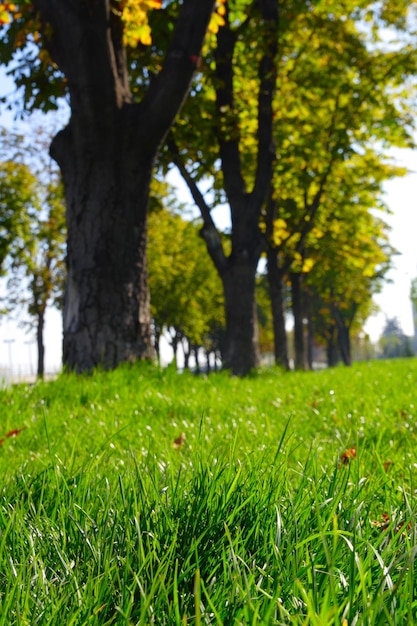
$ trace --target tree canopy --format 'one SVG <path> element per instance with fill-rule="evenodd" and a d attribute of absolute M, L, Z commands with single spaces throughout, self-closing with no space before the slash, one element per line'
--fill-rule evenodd
<path fill-rule="evenodd" d="M 341 266 L 333 292 L 349 292 L 341 286 L 342 276 L 370 278 L 371 268 L 376 282 L 363 280 L 368 293 L 374 289 L 387 258 L 383 226 L 369 213 L 377 204 L 381 181 L 394 173 L 379 155 L 388 147 L 411 145 L 414 121 L 413 98 L 417 65 L 415 21 L 416 2 L 387 0 L 339 3 L 263 0 L 170 1 L 163 5 L 159 0 L 88 0 L 79 6 L 67 0 L 0 3 L 0 59 L 12 71 L 27 110 L 54 108 L 65 93 L 72 111 L 69 125 L 54 138 L 51 150 L 61 168 L 66 192 L 68 231 L 68 276 L 64 313 L 64 355 L 67 365 L 81 371 L 102 363 L 110 368 L 120 361 L 152 356 L 150 303 L 147 276 L 147 213 L 150 183 L 155 163 L 165 171 L 174 162 L 189 186 L 202 218 L 201 234 L 223 285 L 226 323 L 225 365 L 241 375 L 247 373 L 259 360 L 255 297 L 256 271 L 261 251 L 268 249 L 268 268 L 275 266 L 278 274 L 269 280 L 272 302 L 282 307 L 282 291 L 272 298 L 273 283 L 304 276 L 328 282 L 336 270 L 329 256 Z M 231 231 L 227 246 L 210 213 L 220 200 L 230 209 Z M 177 231 L 193 239 L 193 231 L 173 218 Z M 210 197 L 197 187 L 201 181 L 210 181 Z M 357 238 L 350 249 L 345 236 Z M 169 247 L 168 235 L 160 241 Z"/>
<path fill-rule="evenodd" d="M 89 370 L 96 366 L 114 367 L 120 362 L 152 357 L 151 324 L 146 254 L 149 190 L 155 161 L 164 138 L 185 98 L 198 65 L 205 36 L 215 5 L 215 0 L 185 1 L 168 5 L 178 7 L 176 18 L 169 26 L 169 42 L 164 41 L 163 65 L 153 72 L 141 94 L 135 94 L 131 79 L 131 68 L 147 65 L 142 47 L 150 41 L 147 19 L 149 11 L 161 5 L 155 1 L 88 0 L 75 4 L 70 0 L 23 0 L 15 5 L 3 5 L 2 10 L 10 12 L 10 21 L 1 28 L 0 62 L 8 65 L 18 87 L 23 93 L 23 104 L 28 111 L 38 108 L 45 110 L 58 106 L 59 97 L 66 94 L 71 113 L 68 125 L 56 135 L 51 145 L 51 154 L 60 166 L 65 189 L 68 242 L 66 287 L 64 311 L 64 363 L 77 371 Z M 218 2 L 214 28 L 221 22 L 221 2 Z M 126 44 L 136 46 L 129 57 Z"/>

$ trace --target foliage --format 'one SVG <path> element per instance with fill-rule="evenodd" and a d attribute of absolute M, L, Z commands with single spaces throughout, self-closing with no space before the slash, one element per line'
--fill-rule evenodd
<path fill-rule="evenodd" d="M 2 539 L 0 549 L 2 609 L 0 624 L 37 623 L 89 623 L 181 624 L 185 622 L 225 624 L 366 624 L 413 624 L 417 619 L 415 569 L 417 513 L 413 496 L 415 485 L 415 384 L 417 361 L 399 360 L 310 373 L 284 373 L 272 369 L 242 380 L 221 374 L 198 378 L 140 365 L 87 376 L 62 376 L 54 383 L 17 386 L 2 392 L 0 519 Z"/>
<path fill-rule="evenodd" d="M 310 232 L 306 239 L 304 266 L 308 265 L 309 269 L 306 275 L 306 284 L 313 286 L 320 297 L 322 313 L 327 309 L 328 323 L 332 323 L 332 308 L 336 307 L 339 314 L 344 318 L 346 326 L 350 328 L 354 322 L 362 326 L 370 313 L 372 296 L 380 290 L 385 276 L 390 267 L 391 259 L 396 252 L 389 243 L 389 226 L 378 216 L 376 208 L 384 210 L 382 187 L 382 181 L 396 175 L 404 174 L 403 170 L 384 162 L 383 158 L 369 152 L 364 155 L 355 155 L 337 168 L 328 182 L 326 193 L 323 198 L 321 210 L 316 219 L 316 225 Z"/>
<path fill-rule="evenodd" d="M 15 3 L 0 3 L 0 62 L 8 67 L 8 71 L 23 96 L 23 110 L 17 98 L 13 106 L 23 114 L 24 110 L 32 111 L 39 109 L 46 111 L 58 109 L 60 98 L 66 96 L 68 85 L 67 79 L 57 65 L 56 60 L 51 58 L 47 45 L 50 34 L 48 28 L 43 32 L 41 26 L 40 17 L 29 0 L 20 0 Z M 173 21 L 178 14 L 178 2 L 169 2 L 162 8 L 162 0 L 110 0 L 110 13 L 121 19 L 123 26 L 123 43 L 130 51 L 130 68 L 133 77 L 141 67 L 147 75 L 149 84 L 149 72 L 159 61 L 146 59 L 145 47 L 151 47 L 153 30 L 160 38 L 162 29 L 165 35 L 172 34 Z M 224 23 L 224 0 L 217 0 L 209 26 L 208 37 L 216 32 Z M 162 9 L 164 26 L 160 29 L 152 25 L 152 14 L 154 9 Z M 167 37 L 161 42 L 165 52 Z M 11 107 L 10 99 L 4 99 L 4 103 Z"/>
<path fill-rule="evenodd" d="M 27 165 L 9 160 L 0 163 L 0 274 L 5 274 L 8 268 L 19 263 L 25 254 L 30 254 L 33 242 L 30 226 L 40 208 L 40 200 L 38 196 L 37 181 Z"/>
<path fill-rule="evenodd" d="M 65 274 L 65 253 L 66 231 L 63 187 L 56 169 L 50 167 L 50 162 L 46 160 L 43 151 L 45 138 L 43 130 L 39 130 L 31 137 L 32 143 L 29 147 L 22 137 L 4 133 L 3 150 L 11 152 L 16 159 L 22 159 L 29 164 L 16 160 L 8 162 L 9 178 L 5 178 L 3 207 L 2 215 L 7 216 L 10 229 L 5 240 L 9 247 L 9 262 L 7 268 L 7 288 L 3 303 L 8 314 L 18 313 L 24 310 L 23 325 L 36 329 L 38 348 L 38 374 L 43 375 L 44 362 L 43 333 L 46 309 L 50 304 L 62 309 Z M 21 171 L 25 172 L 24 189 L 15 187 L 14 181 Z"/>
<path fill-rule="evenodd" d="M 314 296 L 316 331 L 321 326 L 321 336 L 326 335 L 336 323 L 348 333 L 356 320 L 360 325 L 369 313 L 372 294 L 379 289 L 393 251 L 387 243 L 387 231 L 383 223 L 371 214 L 374 209 L 383 207 L 382 186 L 384 180 L 406 173 L 384 159 L 383 152 L 389 145 L 411 146 L 414 120 L 411 86 L 415 86 L 416 60 L 415 50 L 408 40 L 399 36 L 395 47 L 390 39 L 398 25 L 388 8 L 384 15 L 394 21 L 383 36 L 378 6 L 370 12 L 370 3 L 363 2 L 360 7 L 353 3 L 337 7 L 333 2 L 312 4 L 307 11 L 293 12 L 291 7 L 285 8 L 281 29 L 275 132 L 278 154 L 271 200 L 265 211 L 263 225 L 269 248 L 268 259 L 275 252 L 280 275 L 288 280 L 289 273 L 302 275 Z M 368 19 L 373 28 L 365 25 Z"/>
<path fill-rule="evenodd" d="M 383 358 L 389 358 L 408 357 L 413 356 L 413 349 L 411 341 L 411 338 L 406 336 L 400 326 L 396 318 L 387 319 L 379 341 L 379 345 L 382 351 Z"/>
<path fill-rule="evenodd" d="M 149 268 L 149 281 L 151 293 L 151 310 L 155 324 L 160 328 L 173 328 L 180 337 L 186 337 L 191 344 L 210 348 L 211 331 L 223 324 L 223 298 L 220 280 L 208 257 L 204 244 L 199 234 L 201 226 L 192 220 L 186 220 L 177 213 L 162 208 L 150 212 L 149 221 L 149 244 L 148 248 Z"/>

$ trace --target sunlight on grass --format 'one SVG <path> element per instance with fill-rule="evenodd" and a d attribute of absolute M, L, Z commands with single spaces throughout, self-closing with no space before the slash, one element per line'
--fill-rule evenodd
<path fill-rule="evenodd" d="M 1 624 L 225 624 L 298 624 L 302 625 L 411 624 L 417 620 L 416 583 L 414 573 L 416 549 L 416 398 L 417 360 L 370 363 L 307 374 L 267 370 L 240 381 L 223 373 L 201 378 L 142 365 L 86 377 L 63 376 L 53 383 L 14 387 L 0 391 L 2 406 L 0 463 L 3 477 L 0 498 L 0 562 Z"/>

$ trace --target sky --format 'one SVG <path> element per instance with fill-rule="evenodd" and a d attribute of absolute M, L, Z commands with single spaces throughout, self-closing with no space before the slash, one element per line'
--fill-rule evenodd
<path fill-rule="evenodd" d="M 380 310 L 378 314 L 371 317 L 364 328 L 373 343 L 377 341 L 388 318 L 397 318 L 404 333 L 410 336 L 414 333 L 411 304 L 409 295 L 411 280 L 417 276 L 417 150 L 397 149 L 390 152 L 397 164 L 406 167 L 410 173 L 403 177 L 385 183 L 385 200 L 392 214 L 383 217 L 391 225 L 390 242 L 399 253 L 393 260 L 393 267 L 387 276 L 390 281 L 374 299 Z M 36 347 L 34 333 L 25 331 L 17 323 L 0 318 L 0 379 L 7 377 L 7 370 L 12 369 L 15 376 L 26 376 L 34 373 L 36 366 Z M 62 357 L 62 323 L 60 313 L 55 310 L 50 310 L 47 315 L 45 338 L 45 350 L 46 372 L 59 371 Z M 12 91 L 10 82 L 0 72 L 0 97 Z M 0 115 L 0 126 L 11 128 L 13 124 L 12 114 L 3 111 Z M 178 182 L 181 201 L 192 204 L 187 191 L 181 187 L 179 180 L 174 178 Z M 221 214 L 219 208 L 218 217 L 220 222 L 227 221 L 229 216 Z"/>
<path fill-rule="evenodd" d="M 405 334 L 410 336 L 414 334 L 413 318 L 410 297 L 411 282 L 417 275 L 417 150 L 404 149 L 392 151 L 397 163 L 407 168 L 411 172 L 403 178 L 395 179 L 386 183 L 385 188 L 386 193 L 385 200 L 392 214 L 384 217 L 385 221 L 391 226 L 390 243 L 400 253 L 393 258 L 393 269 L 386 275 L 390 282 L 385 285 L 382 292 L 374 298 L 381 310 L 379 314 L 370 318 L 366 326 L 367 331 L 373 340 L 380 335 L 387 318 L 397 318 Z"/>

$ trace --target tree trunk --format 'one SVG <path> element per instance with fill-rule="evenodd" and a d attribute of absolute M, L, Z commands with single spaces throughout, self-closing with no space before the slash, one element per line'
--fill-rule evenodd
<path fill-rule="evenodd" d="M 173 350 L 173 362 L 177 368 L 178 362 L 178 347 L 181 339 L 180 335 L 176 329 L 172 327 L 172 332 L 170 333 L 171 339 L 171 346 Z"/>
<path fill-rule="evenodd" d="M 294 351 L 295 355 L 294 366 L 295 370 L 300 370 L 305 369 L 305 357 L 304 334 L 303 314 L 302 293 L 301 284 L 302 276 L 298 273 L 291 273 L 291 280 L 292 302 L 292 308 L 294 320 Z"/>
<path fill-rule="evenodd" d="M 274 353 L 276 365 L 283 367 L 289 371 L 288 345 L 285 324 L 285 308 L 284 285 L 284 277 L 283 273 L 278 266 L 276 249 L 268 245 L 267 256 L 267 271 L 273 321 L 274 341 Z"/>
<path fill-rule="evenodd" d="M 332 324 L 329 328 L 327 339 L 327 363 L 328 367 L 335 367 L 338 361 L 338 357 L 337 348 L 335 340 L 335 326 Z"/>
<path fill-rule="evenodd" d="M 211 352 L 207 350 L 205 351 L 206 361 L 206 372 L 208 375 L 211 371 L 211 364 L 210 360 Z"/>
<path fill-rule="evenodd" d="M 37 371 L 37 378 L 43 379 L 45 371 L 44 365 L 45 361 L 44 335 L 45 317 L 45 310 L 38 310 L 37 321 L 37 327 L 36 331 L 37 337 L 38 364 Z"/>
<path fill-rule="evenodd" d="M 249 191 L 242 157 L 244 145 L 240 140 L 239 116 L 225 113 L 237 111 L 234 74 L 236 45 L 238 41 L 237 29 L 230 24 L 226 2 L 225 23 L 217 32 L 217 46 L 215 52 L 215 82 L 217 116 L 212 128 L 216 134 L 208 139 L 211 148 L 215 138 L 218 142 L 218 156 L 222 169 L 224 188 L 229 205 L 232 225 L 230 253 L 226 253 L 221 236 L 218 232 L 209 208 L 193 177 L 188 171 L 180 151 L 173 140 L 170 146 L 172 157 L 188 185 L 194 200 L 200 209 L 204 224 L 201 234 L 206 243 L 208 251 L 223 282 L 226 319 L 225 345 L 222 354 L 223 366 L 236 375 L 244 376 L 258 366 L 260 361 L 255 293 L 255 283 L 257 266 L 264 243 L 259 227 L 259 221 L 272 179 L 275 150 L 273 134 L 273 102 L 276 85 L 277 67 L 276 60 L 279 24 L 278 13 L 278 3 L 274 0 L 263 0 L 256 4 L 262 18 L 260 22 L 261 30 L 258 35 L 259 63 L 258 67 L 259 85 L 257 92 L 257 155 L 254 178 L 251 182 Z"/>
<path fill-rule="evenodd" d="M 51 147 L 51 153 L 61 167 L 66 193 L 68 237 L 68 269 L 64 308 L 64 334 L 63 357 L 66 366 L 79 372 L 101 366 L 111 369 L 121 362 L 152 357 L 153 353 L 146 258 L 147 210 L 150 183 L 156 155 L 183 102 L 198 64 L 202 44 L 215 0 L 183 1 L 161 71 L 154 78 L 140 104 L 133 103 L 123 40 L 123 26 L 120 11 L 116 11 L 109 0 L 87 0 L 81 3 L 70 0 L 33 0 L 43 35 L 43 42 L 55 63 L 66 77 L 70 99 L 71 117 L 69 125 L 57 135 Z"/>
<path fill-rule="evenodd" d="M 122 110 L 115 119 L 100 119 L 100 132 L 90 133 L 74 121 L 58 135 L 52 147 L 53 154 L 61 166 L 66 192 L 68 240 L 67 275 L 64 309 L 64 335 L 63 358 L 67 366 L 78 371 L 90 370 L 99 364 L 105 368 L 112 368 L 122 361 L 132 361 L 153 356 L 149 294 L 147 281 L 146 236 L 148 194 L 153 164 L 153 155 L 139 161 L 134 144 L 137 138 L 129 124 L 128 110 Z"/>
<path fill-rule="evenodd" d="M 224 368 L 231 369 L 234 375 L 242 376 L 247 374 L 253 369 L 259 366 L 260 359 L 258 336 L 257 312 L 255 298 L 256 266 L 249 262 L 243 263 L 235 262 L 222 276 L 224 289 L 226 317 L 226 326 L 225 347 L 223 361 Z"/>
<path fill-rule="evenodd" d="M 162 327 L 157 324 L 154 321 L 154 349 L 156 354 L 157 362 L 160 366 L 161 362 L 160 345 L 160 341 L 162 333 Z"/>
<path fill-rule="evenodd" d="M 313 370 L 314 364 L 314 327 L 312 318 L 309 313 L 307 321 L 307 359 L 308 369 Z"/>
<path fill-rule="evenodd" d="M 311 294 L 304 290 L 304 295 L 305 305 L 307 320 L 307 366 L 309 370 L 313 370 L 314 356 L 314 326 L 312 312 L 312 299 Z"/>
<path fill-rule="evenodd" d="M 201 369 L 199 359 L 199 347 L 196 345 L 194 345 L 193 352 L 194 352 L 195 364 L 195 371 L 198 375 L 199 374 L 201 373 Z"/>
<path fill-rule="evenodd" d="M 343 363 L 347 366 L 351 366 L 352 362 L 351 351 L 350 332 L 348 327 L 340 320 L 337 324 L 338 336 L 338 344 L 340 353 Z"/>
<path fill-rule="evenodd" d="M 189 361 L 192 349 L 191 345 L 187 338 L 184 335 L 181 340 L 182 348 L 183 348 L 184 360 L 184 368 L 185 370 L 189 370 Z"/>

